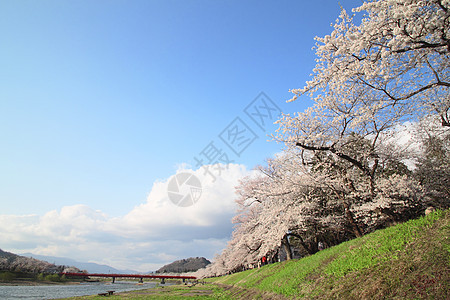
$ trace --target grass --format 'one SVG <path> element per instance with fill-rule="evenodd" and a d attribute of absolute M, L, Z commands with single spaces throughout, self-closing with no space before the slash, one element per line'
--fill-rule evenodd
<path fill-rule="evenodd" d="M 269 265 L 257 270 L 251 270 L 211 280 L 211 282 L 256 289 L 282 295 L 289 298 L 344 298 L 348 299 L 375 298 L 411 299 L 422 298 L 448 299 L 450 288 L 449 268 L 450 264 L 449 222 L 450 210 L 445 211 L 438 211 L 428 216 L 372 233 L 361 238 L 352 240 L 331 248 L 326 249 L 314 255 L 300 259 Z"/>
<path fill-rule="evenodd" d="M 222 277 L 207 279 L 205 285 L 160 287 L 155 289 L 125 293 L 114 297 L 130 299 L 184 299 L 188 298 L 205 299 L 334 299 L 450 299 L 450 210 L 438 211 L 425 217 L 394 226 L 341 244 L 304 258 L 268 265 L 258 269 L 249 270 Z M 93 296 L 86 298 L 91 299 L 104 298 Z"/>
<path fill-rule="evenodd" d="M 445 214 L 441 211 L 426 218 L 415 220 L 382 230 L 376 232 L 368 236 L 340 245 L 333 250 L 335 252 L 344 250 L 346 253 L 336 258 L 329 264 L 325 270 L 326 274 L 332 274 L 338 277 L 345 276 L 351 272 L 358 271 L 375 266 L 383 262 L 398 260 L 401 253 L 404 252 L 409 244 L 421 237 L 421 235 Z"/>
<path fill-rule="evenodd" d="M 233 299 L 226 295 L 225 289 L 213 284 L 207 284 L 203 285 L 192 286 L 182 285 L 178 285 L 162 287 L 158 287 L 150 289 L 125 292 L 107 297 L 99 295 L 67 298 L 64 300 L 97 299 L 106 299 L 104 298 L 113 299 L 171 299 L 176 300 L 180 299 L 193 298 L 202 300 L 223 299 Z"/>

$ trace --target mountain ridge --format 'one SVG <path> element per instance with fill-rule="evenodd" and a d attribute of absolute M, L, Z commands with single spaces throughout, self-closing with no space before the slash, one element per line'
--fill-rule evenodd
<path fill-rule="evenodd" d="M 49 262 L 16 254 L 0 249 L 0 270 L 7 271 L 19 272 L 40 273 L 51 273 L 62 272 L 66 266 L 62 265 L 58 265 L 50 263 Z"/>
<path fill-rule="evenodd" d="M 123 270 L 117 269 L 108 265 L 94 263 L 92 262 L 81 262 L 70 258 L 64 257 L 50 256 L 42 255 L 38 255 L 31 253 L 23 253 L 22 256 L 30 257 L 44 261 L 48 262 L 52 262 L 59 265 L 68 265 L 73 266 L 81 270 L 85 270 L 89 273 L 102 273 L 109 274 L 107 273 L 127 274 L 140 273 L 134 270 Z"/>
<path fill-rule="evenodd" d="M 210 261 L 203 257 L 190 257 L 192 258 L 183 259 L 175 261 L 162 267 L 155 272 L 158 273 L 177 273 L 194 272 L 202 268 L 204 268 L 211 263 Z"/>

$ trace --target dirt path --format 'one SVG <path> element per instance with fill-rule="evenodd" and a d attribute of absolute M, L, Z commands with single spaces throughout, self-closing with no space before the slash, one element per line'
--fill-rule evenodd
<path fill-rule="evenodd" d="M 153 297 L 159 299 L 170 299 L 173 297 L 179 299 L 178 297 L 190 297 L 195 298 L 201 296 L 209 296 L 213 299 L 215 299 L 215 290 L 213 286 L 217 286 L 224 290 L 225 296 L 234 299 L 252 299 L 275 300 L 282 300 L 289 299 L 284 296 L 268 292 L 264 292 L 256 289 L 249 289 L 236 286 L 215 283 L 213 284 L 199 284 L 192 286 L 184 285 L 186 286 L 180 286 L 158 287 L 147 290 L 142 290 L 138 291 L 117 293 L 117 296 L 126 298 L 141 297 Z"/>
<path fill-rule="evenodd" d="M 256 289 L 249 289 L 236 286 L 232 285 L 228 285 L 215 283 L 215 285 L 216 285 L 222 288 L 226 291 L 228 295 L 234 299 L 260 299 L 269 300 L 273 299 L 277 300 L 281 300 L 290 299 L 281 295 L 273 293 L 268 292 L 264 292 Z"/>

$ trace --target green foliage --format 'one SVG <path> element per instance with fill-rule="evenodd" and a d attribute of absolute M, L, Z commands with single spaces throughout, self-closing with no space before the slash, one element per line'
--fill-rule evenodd
<path fill-rule="evenodd" d="M 39 281 L 44 281 L 45 279 L 45 275 L 42 273 L 40 273 L 38 274 L 36 279 Z"/>
<path fill-rule="evenodd" d="M 43 281 L 44 280 L 47 281 L 58 282 L 63 282 L 67 281 L 67 280 L 65 276 L 66 275 L 60 276 L 57 274 L 51 274 L 44 276 L 43 274 L 39 274 L 38 277 L 38 281 L 43 279 L 39 279 L 40 278 L 44 277 Z"/>
<path fill-rule="evenodd" d="M 11 272 L 4 272 L 0 273 L 0 281 L 11 281 L 15 279 L 16 279 L 16 274 Z"/>

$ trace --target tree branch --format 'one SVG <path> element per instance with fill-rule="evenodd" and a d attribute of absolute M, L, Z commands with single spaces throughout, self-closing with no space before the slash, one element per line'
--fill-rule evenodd
<path fill-rule="evenodd" d="M 358 168 L 370 177 L 371 176 L 371 172 L 360 162 L 346 154 L 339 152 L 332 146 L 310 146 L 297 142 L 296 145 L 304 149 L 314 151 L 329 151 L 339 157 L 349 162 Z"/>

